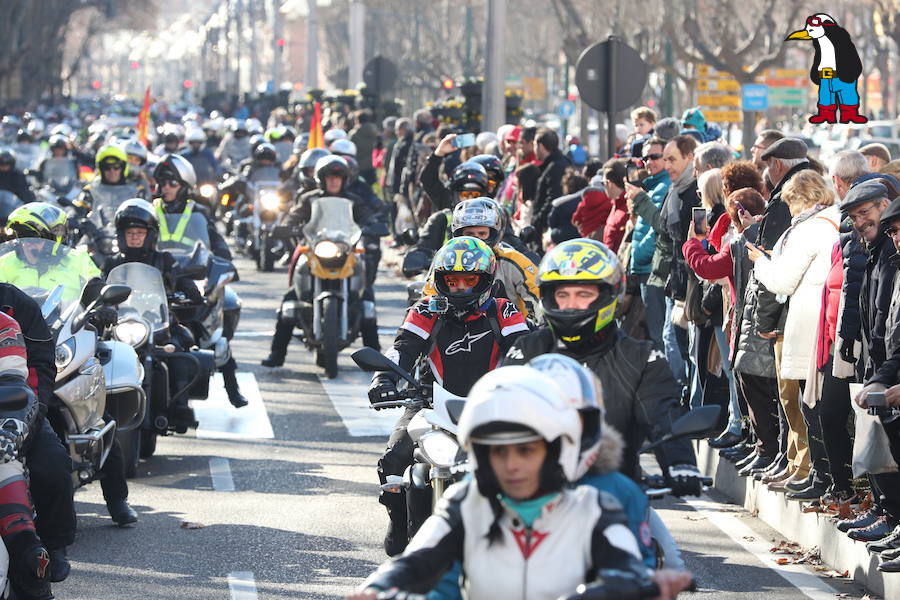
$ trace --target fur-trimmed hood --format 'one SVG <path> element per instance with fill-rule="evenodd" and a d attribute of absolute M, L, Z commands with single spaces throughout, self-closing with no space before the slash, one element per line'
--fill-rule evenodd
<path fill-rule="evenodd" d="M 620 470 L 622 462 L 625 444 L 622 435 L 616 430 L 604 422 L 603 435 L 596 459 L 590 470 L 593 473 L 606 473 Z"/>

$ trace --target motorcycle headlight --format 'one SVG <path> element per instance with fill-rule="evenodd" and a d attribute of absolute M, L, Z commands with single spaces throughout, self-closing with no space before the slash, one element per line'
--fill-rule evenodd
<path fill-rule="evenodd" d="M 62 371 L 70 364 L 74 357 L 75 353 L 76 345 L 74 337 L 71 337 L 63 343 L 56 346 L 55 359 L 56 368 L 58 372 Z"/>
<path fill-rule="evenodd" d="M 267 192 L 262 194 L 260 200 L 263 208 L 268 211 L 277 211 L 280 206 L 280 200 L 277 194 L 273 192 Z"/>
<path fill-rule="evenodd" d="M 113 328 L 113 335 L 115 339 L 136 348 L 144 344 L 150 336 L 150 327 L 146 322 L 142 321 L 129 319 L 120 322 Z"/>
<path fill-rule="evenodd" d="M 214 197 L 216 190 L 215 186 L 207 183 L 208 184 L 202 184 L 199 188 L 200 193 L 202 197 L 206 198 L 210 198 Z"/>
<path fill-rule="evenodd" d="M 331 259 L 336 258 L 342 254 L 342 251 L 339 245 L 331 241 L 326 240 L 317 243 L 314 249 L 314 253 L 317 257 L 325 259 Z"/>
<path fill-rule="evenodd" d="M 452 437 L 441 431 L 435 431 L 423 435 L 418 441 L 420 450 L 425 457 L 436 466 L 445 467 L 454 466 L 460 446 Z"/>

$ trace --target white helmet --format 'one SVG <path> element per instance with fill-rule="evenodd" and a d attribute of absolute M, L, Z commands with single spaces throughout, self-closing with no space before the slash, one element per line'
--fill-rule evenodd
<path fill-rule="evenodd" d="M 246 120 L 246 126 L 247 130 L 250 134 L 259 133 L 263 133 L 263 127 L 259 119 L 251 117 Z"/>
<path fill-rule="evenodd" d="M 528 362 L 527 365 L 550 376 L 560 389 L 566 399 L 580 414 L 582 423 L 579 459 L 575 475 L 575 482 L 586 474 L 597 459 L 604 432 L 605 409 L 601 382 L 591 370 L 571 357 L 556 353 L 551 353 L 538 356 Z"/>
<path fill-rule="evenodd" d="M 323 137 L 326 147 L 330 147 L 331 144 L 336 140 L 341 139 L 345 139 L 348 137 L 346 131 L 342 129 L 338 128 L 332 128 L 325 132 Z"/>
<path fill-rule="evenodd" d="M 195 142 L 204 143 L 206 140 L 206 135 L 204 131 L 199 127 L 192 127 L 187 130 L 186 136 L 186 142 L 190 143 Z"/>
<path fill-rule="evenodd" d="M 470 453 L 470 458 L 478 471 L 475 446 L 515 444 L 543 439 L 549 443 L 560 440 L 559 467 L 567 480 L 575 481 L 581 434 L 581 422 L 577 411 L 565 398 L 560 389 L 548 375 L 528 366 L 504 366 L 488 373 L 476 382 L 471 389 L 458 424 L 458 440 Z"/>
<path fill-rule="evenodd" d="M 345 138 L 339 138 L 332 143 L 329 148 L 332 153 L 345 156 L 348 155 L 355 158 L 357 155 L 357 147 L 353 142 Z"/>

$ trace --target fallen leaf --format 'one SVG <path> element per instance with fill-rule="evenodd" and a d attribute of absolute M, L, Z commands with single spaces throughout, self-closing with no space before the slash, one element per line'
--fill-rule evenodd
<path fill-rule="evenodd" d="M 188 522 L 186 521 L 181 523 L 180 528 L 190 530 L 200 529 L 205 527 L 203 524 L 195 522 Z"/>
<path fill-rule="evenodd" d="M 775 560 L 776 563 L 780 565 L 785 565 L 791 563 L 790 559 L 786 558 L 779 558 Z"/>
<path fill-rule="evenodd" d="M 751 536 L 743 536 L 743 539 L 749 541 L 755 541 L 755 537 Z"/>
<path fill-rule="evenodd" d="M 684 519 L 686 520 L 693 521 L 697 521 L 706 520 L 706 517 L 699 517 L 685 516 Z"/>

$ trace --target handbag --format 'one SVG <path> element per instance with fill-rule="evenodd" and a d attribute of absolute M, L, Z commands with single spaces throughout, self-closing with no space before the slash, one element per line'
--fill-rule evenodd
<path fill-rule="evenodd" d="M 855 403 L 853 399 L 862 388 L 862 384 L 850 384 L 850 402 L 855 414 L 855 435 L 853 445 L 852 467 L 853 477 L 859 477 L 866 474 L 893 473 L 898 472 L 898 466 L 891 453 L 887 435 L 878 417 L 870 414 Z"/>

